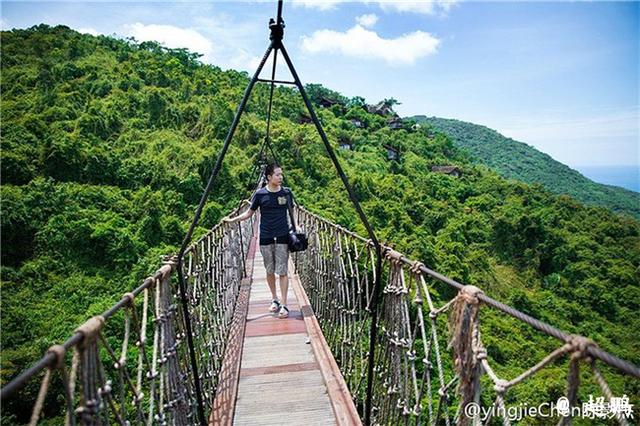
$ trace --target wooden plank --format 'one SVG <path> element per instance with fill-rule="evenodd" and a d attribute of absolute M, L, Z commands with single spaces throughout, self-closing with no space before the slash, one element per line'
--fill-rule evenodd
<path fill-rule="evenodd" d="M 298 388 L 311 387 L 315 387 L 319 384 L 318 390 L 318 394 L 327 393 L 323 385 L 324 383 L 322 375 L 319 370 L 311 370 L 309 371 L 289 372 L 242 377 L 239 382 L 251 386 L 246 388 L 247 392 L 259 391 L 263 388 L 269 388 L 271 385 L 280 383 L 285 386 L 294 385 Z M 244 398 L 245 393 L 238 394 L 238 399 Z"/>
<path fill-rule="evenodd" d="M 237 299 L 229 334 L 229 339 L 221 367 L 220 376 L 210 415 L 208 421 L 210 425 L 221 425 L 226 426 L 231 425 L 233 421 L 238 389 L 238 382 L 240 374 L 240 362 L 242 355 L 246 320 L 249 302 L 251 278 L 244 278 L 241 283 L 241 288 Z M 254 236 L 250 243 L 245 264 L 245 272 L 247 277 L 253 277 L 254 256 L 258 245 L 257 238 L 257 221 L 254 225 Z"/>
<path fill-rule="evenodd" d="M 290 282 L 298 301 L 302 306 L 301 311 L 311 314 L 303 316 L 306 324 L 313 350 L 323 376 L 337 424 L 348 426 L 362 424 L 356 408 L 351 398 L 351 394 L 332 354 L 321 330 L 318 322 L 310 307 L 310 303 L 297 274 L 291 277 Z M 289 267 L 292 272 L 296 269 L 291 258 L 289 261 Z"/>
<path fill-rule="evenodd" d="M 266 414 L 262 416 L 255 416 L 244 419 L 236 424 L 240 426 L 263 426 L 274 425 L 291 424 L 309 426 L 328 426 L 336 424 L 332 420 L 325 417 L 324 418 L 322 413 L 313 415 L 306 413 L 299 415 L 290 416 L 288 413 L 278 413 L 274 414 Z"/>
<path fill-rule="evenodd" d="M 323 426 L 336 424 L 332 407 L 323 376 L 311 345 L 307 343 L 308 336 L 306 324 L 295 291 L 289 290 L 288 306 L 291 312 L 288 319 L 278 319 L 277 314 L 267 312 L 272 297 L 264 278 L 264 268 L 258 266 L 263 260 L 258 252 L 256 256 L 245 334 L 241 368 L 234 421 L 234 425 L 314 425 Z"/>
<path fill-rule="evenodd" d="M 315 361 L 313 352 L 310 346 L 305 344 L 306 334 L 289 334 L 283 335 L 256 337 L 246 339 L 242 357 L 242 368 L 251 368 L 300 363 L 312 363 Z M 251 341 L 260 339 L 260 342 L 255 343 Z"/>
<path fill-rule="evenodd" d="M 314 361 L 309 363 L 302 363 L 288 364 L 269 366 L 250 368 L 243 368 L 241 372 L 241 377 L 256 375 L 273 374 L 288 371 L 298 371 L 315 370 L 320 369 L 314 358 Z"/>
<path fill-rule="evenodd" d="M 306 424 L 312 419 L 321 421 L 321 424 L 335 424 L 330 402 L 327 396 L 322 375 L 318 370 L 301 372 L 272 374 L 242 378 L 241 385 L 244 389 L 239 395 L 239 400 L 244 400 L 244 404 L 239 402 L 236 420 L 236 424 L 245 424 L 260 420 L 264 424 Z"/>

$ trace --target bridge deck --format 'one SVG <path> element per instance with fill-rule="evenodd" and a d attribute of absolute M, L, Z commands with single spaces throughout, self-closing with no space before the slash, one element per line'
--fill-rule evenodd
<path fill-rule="evenodd" d="M 289 264 L 290 282 L 288 302 L 290 313 L 288 319 L 281 319 L 267 311 L 272 299 L 266 282 L 264 266 L 260 252 L 256 250 L 244 340 L 234 420 L 234 425 L 325 425 L 344 424 L 344 390 L 336 387 L 337 380 L 332 379 L 335 371 L 328 372 L 321 369 L 331 370 L 331 364 L 327 363 L 325 351 L 318 352 L 318 345 L 325 342 L 317 328 L 317 322 L 310 311 L 307 299 L 294 272 L 293 262 Z M 326 391 L 328 377 L 330 392 Z"/>

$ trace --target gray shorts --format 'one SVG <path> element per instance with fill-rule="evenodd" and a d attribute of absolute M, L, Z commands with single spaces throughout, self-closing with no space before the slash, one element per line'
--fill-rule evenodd
<path fill-rule="evenodd" d="M 289 253 L 287 244 L 271 244 L 269 245 L 260 245 L 260 251 L 262 255 L 267 274 L 288 275 L 288 259 Z"/>

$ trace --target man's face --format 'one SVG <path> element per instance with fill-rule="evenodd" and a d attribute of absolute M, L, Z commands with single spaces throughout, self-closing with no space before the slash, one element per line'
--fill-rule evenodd
<path fill-rule="evenodd" d="M 283 176 L 282 169 L 280 168 L 276 168 L 273 173 L 272 175 L 268 176 L 269 183 L 273 185 L 281 185 L 283 180 Z"/>

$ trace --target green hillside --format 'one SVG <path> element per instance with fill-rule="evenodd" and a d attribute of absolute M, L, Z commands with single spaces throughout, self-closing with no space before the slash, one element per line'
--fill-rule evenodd
<path fill-rule="evenodd" d="M 1 33 L 1 175 L 2 288 L 1 379 L 3 384 L 40 357 L 51 344 L 63 341 L 84 319 L 103 311 L 159 266 L 160 256 L 174 253 L 185 232 L 248 81 L 248 74 L 202 64 L 185 49 L 166 49 L 155 43 L 82 35 L 65 27 L 41 26 Z M 589 335 L 606 350 L 636 364 L 640 364 L 640 317 L 640 223 L 632 217 L 614 214 L 609 209 L 585 206 L 569 196 L 556 196 L 543 188 L 505 179 L 485 167 L 477 166 L 446 136 L 428 129 L 389 129 L 386 117 L 368 113 L 361 98 L 347 99 L 317 85 L 308 86 L 317 101 L 325 95 L 345 102 L 317 110 L 332 144 L 351 142 L 353 150 L 338 149 L 338 156 L 378 236 L 402 252 L 455 279 L 481 287 L 487 294 L 571 333 Z M 286 182 L 302 205 L 354 231 L 365 234 L 313 126 L 300 123 L 305 109 L 296 90 L 278 87 L 274 99 L 273 146 L 284 168 Z M 196 232 L 201 235 L 250 192 L 252 166 L 264 136 L 268 86 L 258 86 L 254 92 Z M 488 308 L 481 309 L 483 339 L 499 375 L 513 378 L 557 348 L 558 342 Z M 507 403 L 556 400 L 566 389 L 566 362 L 558 362 L 507 394 Z M 26 423 L 40 383 L 33 382 L 16 398 L 3 403 L 2 424 Z M 604 369 L 615 395 L 638 395 L 638 382 Z M 437 165 L 455 165 L 463 172 L 460 178 L 430 171 Z M 62 399 L 49 398 L 48 424 L 60 424 L 55 409 Z M 385 144 L 400 150 L 399 161 L 388 160 Z M 438 304 L 454 295 L 450 290 L 433 291 Z M 586 380 L 582 391 L 600 394 L 592 380 Z"/>
<path fill-rule="evenodd" d="M 607 207 L 615 212 L 628 214 L 640 219 L 640 194 L 620 187 L 596 183 L 576 171 L 528 145 L 503 136 L 496 131 L 483 126 L 453 119 L 421 116 L 409 117 L 419 123 L 423 123 L 450 136 L 455 145 L 467 151 L 476 164 L 483 164 L 497 171 L 501 176 L 532 184 L 539 184 L 555 194 L 569 194 L 586 204 Z"/>

